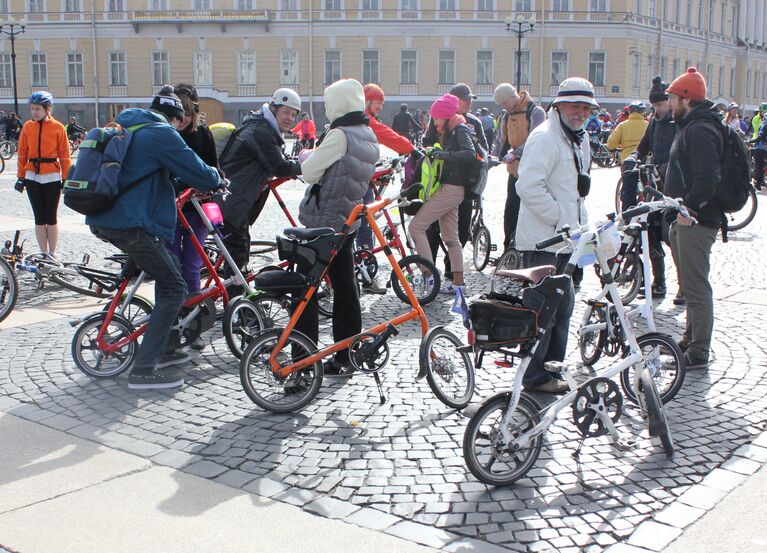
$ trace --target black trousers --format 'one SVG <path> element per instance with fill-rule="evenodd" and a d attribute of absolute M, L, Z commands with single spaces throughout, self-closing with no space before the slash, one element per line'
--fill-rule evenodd
<path fill-rule="evenodd" d="M 459 219 L 458 224 L 459 240 L 463 248 L 470 237 L 470 229 L 473 206 L 473 199 L 466 197 L 459 206 Z M 435 222 L 428 228 L 426 233 L 432 253 L 432 258 L 436 260 L 437 254 L 440 248 L 446 252 L 446 249 L 442 241 L 438 222 Z M 445 258 L 445 276 L 452 277 L 451 265 L 449 257 L 446 253 Z"/>
<path fill-rule="evenodd" d="M 504 213 L 504 250 L 508 249 L 515 233 L 519 215 L 520 205 L 520 199 L 516 191 L 515 186 L 518 179 L 509 173 L 507 184 L 507 195 Z"/>
<path fill-rule="evenodd" d="M 755 162 L 755 173 L 756 181 L 755 185 L 758 190 L 764 185 L 764 172 L 767 165 L 767 151 L 763 150 L 754 149 L 752 152 Z"/>
<path fill-rule="evenodd" d="M 348 237 L 343 247 L 338 250 L 337 254 L 328 267 L 328 273 L 333 291 L 333 317 L 332 322 L 334 343 L 360 333 L 362 326 L 358 285 L 354 271 L 354 233 Z M 302 332 L 317 344 L 319 334 L 319 308 L 316 293 L 309 301 L 296 326 L 296 330 Z M 335 357 L 337 361 L 344 364 L 348 362 L 348 350 L 342 350 L 337 353 Z M 308 271 L 309 267 L 299 266 L 299 272 Z"/>
<path fill-rule="evenodd" d="M 269 196 L 269 189 L 265 188 L 254 203 L 249 212 L 247 221 L 240 225 L 234 225 L 225 221 L 222 228 L 223 240 L 225 246 L 231 255 L 234 261 L 241 270 L 244 270 L 248 264 L 250 252 L 250 240 L 249 227 L 253 224 L 260 214 Z M 229 274 L 228 267 L 224 273 Z"/>

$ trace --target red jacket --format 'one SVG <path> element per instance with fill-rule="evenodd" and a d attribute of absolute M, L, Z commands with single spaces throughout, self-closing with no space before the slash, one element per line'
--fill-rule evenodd
<path fill-rule="evenodd" d="M 305 136 L 311 139 L 316 139 L 316 127 L 314 122 L 310 119 L 306 121 L 301 120 L 290 132 L 293 134 L 303 138 Z"/>
<path fill-rule="evenodd" d="M 368 114 L 370 118 L 369 126 L 377 138 L 379 143 L 393 150 L 398 154 L 408 154 L 414 150 L 414 146 L 409 140 Z"/>

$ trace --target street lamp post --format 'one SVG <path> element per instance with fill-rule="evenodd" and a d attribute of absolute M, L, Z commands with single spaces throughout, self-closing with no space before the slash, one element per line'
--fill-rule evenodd
<path fill-rule="evenodd" d="M 15 37 L 20 34 L 24 33 L 27 25 L 27 20 L 23 19 L 16 21 L 12 16 L 7 20 L 0 19 L 0 32 L 10 37 L 11 43 L 11 54 L 13 83 L 14 105 L 14 110 L 17 116 L 19 116 L 18 97 L 17 81 L 16 66 Z"/>
<path fill-rule="evenodd" d="M 516 87 L 519 91 L 521 82 L 521 45 L 523 35 L 533 30 L 536 23 L 535 15 L 532 15 L 527 19 L 520 14 L 515 19 L 510 16 L 505 18 L 506 30 L 517 35 L 518 41 L 518 45 L 516 55 L 517 62 L 516 81 Z M 513 27 L 515 24 L 517 28 Z M 529 28 L 522 28 L 526 26 Z"/>

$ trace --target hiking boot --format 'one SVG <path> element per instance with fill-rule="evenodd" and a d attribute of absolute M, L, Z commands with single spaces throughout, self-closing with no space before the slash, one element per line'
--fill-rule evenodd
<path fill-rule="evenodd" d="M 542 384 L 531 386 L 524 386 L 525 391 L 532 392 L 547 393 L 559 395 L 565 394 L 570 390 L 566 382 L 553 378 L 552 378 Z"/>
<path fill-rule="evenodd" d="M 343 378 L 352 376 L 354 369 L 347 364 L 342 363 L 333 358 L 323 363 L 323 372 L 324 376 L 335 377 L 339 377 Z"/>
<path fill-rule="evenodd" d="M 686 370 L 705 370 L 709 368 L 709 363 L 708 359 L 698 356 L 694 354 L 689 350 L 684 352 L 684 356 L 685 366 Z"/>
<path fill-rule="evenodd" d="M 144 369 L 138 368 L 134 368 L 130 373 L 128 377 L 128 388 L 132 390 L 147 390 L 170 389 L 177 388 L 183 386 L 184 381 L 175 370 L 162 370 L 155 368 Z"/>
<path fill-rule="evenodd" d="M 674 298 L 673 303 L 675 305 L 681 306 L 685 306 L 686 304 L 686 299 L 682 294 L 678 293 L 676 297 Z"/>
<path fill-rule="evenodd" d="M 381 295 L 386 294 L 387 290 L 385 286 L 381 285 L 377 278 L 373 278 L 371 281 L 363 283 L 361 288 L 364 292 Z"/>
<path fill-rule="evenodd" d="M 161 369 L 180 364 L 187 362 L 191 359 L 188 353 L 177 351 L 168 352 L 162 356 L 160 360 L 157 364 L 157 368 Z"/>

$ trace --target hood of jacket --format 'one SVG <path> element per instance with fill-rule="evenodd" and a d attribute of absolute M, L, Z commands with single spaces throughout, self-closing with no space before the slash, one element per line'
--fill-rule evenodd
<path fill-rule="evenodd" d="M 694 121 L 700 121 L 709 120 L 714 123 L 721 124 L 722 120 L 720 112 L 710 100 L 705 100 L 703 103 L 689 111 L 685 116 L 675 123 L 680 127 L 684 127 Z"/>
<path fill-rule="evenodd" d="M 162 114 L 148 109 L 136 108 L 129 108 L 124 110 L 116 117 L 115 121 L 123 127 L 129 127 L 140 124 L 153 123 L 163 123 L 168 124 L 167 120 Z"/>
<path fill-rule="evenodd" d="M 348 113 L 365 111 L 365 104 L 363 88 L 359 82 L 353 79 L 342 79 L 332 84 L 325 89 L 324 94 L 325 109 L 328 120 L 332 122 Z"/>

